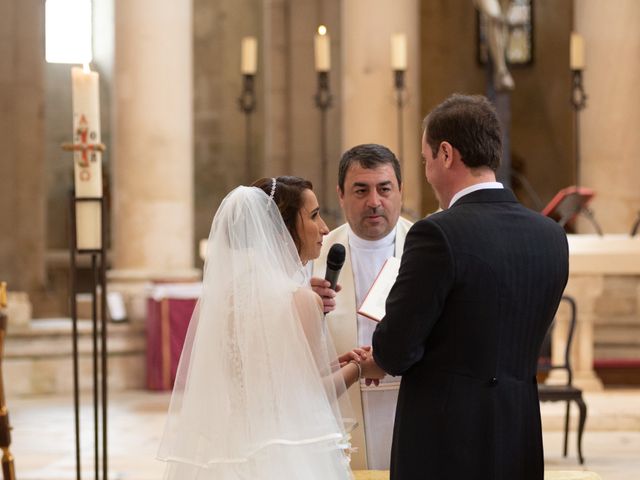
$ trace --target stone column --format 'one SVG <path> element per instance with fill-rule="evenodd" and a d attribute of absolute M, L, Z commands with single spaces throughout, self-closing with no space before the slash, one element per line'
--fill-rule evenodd
<path fill-rule="evenodd" d="M 45 245 L 45 200 L 46 196 L 44 152 L 44 2 L 26 2 L 19 0 L 0 1 L 0 150 L 0 263 L 0 280 L 8 281 L 8 290 L 28 292 L 31 297 L 36 293 L 42 293 L 45 277 L 44 259 Z M 18 309 L 26 322 L 30 314 L 30 305 L 25 294 L 13 297 L 13 303 L 19 303 L 24 307 Z"/>
<path fill-rule="evenodd" d="M 113 213 L 113 269 L 110 273 L 111 289 L 125 292 L 131 318 L 139 318 L 145 315 L 143 285 L 150 280 L 186 281 L 200 278 L 194 267 L 193 212 L 192 95 L 192 2 L 165 0 L 117 0 L 115 8 L 114 129 Z"/>
<path fill-rule="evenodd" d="M 342 2 L 342 142 L 343 150 L 362 143 L 378 143 L 387 146 L 398 155 L 400 150 L 397 135 L 397 113 L 395 99 L 394 80 L 390 57 L 390 36 L 395 33 L 407 33 L 408 69 L 406 73 L 407 99 L 403 114 L 404 125 L 403 142 L 403 180 L 405 216 L 416 218 L 427 212 L 420 212 L 421 189 L 425 182 L 420 157 L 421 120 L 419 80 L 419 2 L 415 0 L 351 0 Z"/>
<path fill-rule="evenodd" d="M 640 209 L 640 161 L 640 137 L 637 133 L 640 129 L 640 61 L 640 33 L 637 27 L 640 20 L 640 3 L 636 0 L 619 0 L 615 2 L 602 2 L 598 0 L 577 0 L 575 4 L 575 30 L 585 38 L 586 67 L 584 73 L 584 86 L 588 96 L 586 108 L 580 113 L 580 119 L 581 183 L 596 190 L 596 194 L 592 206 L 597 219 L 605 233 L 628 233 Z M 583 219 L 579 225 L 580 232 L 593 232 L 593 227 Z"/>

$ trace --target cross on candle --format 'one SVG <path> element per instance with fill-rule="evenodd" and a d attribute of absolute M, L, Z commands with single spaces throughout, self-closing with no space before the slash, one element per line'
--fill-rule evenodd
<path fill-rule="evenodd" d="M 85 116 L 83 114 L 80 119 L 78 127 L 76 131 L 76 136 L 80 138 L 80 143 L 65 143 L 61 145 L 64 151 L 79 151 L 82 153 L 81 160 L 79 163 L 81 167 L 89 167 L 89 161 L 87 153 L 96 151 L 103 152 L 107 149 L 103 143 L 89 143 L 88 138 L 89 134 L 88 123 Z M 96 161 L 95 155 L 92 156 L 92 161 Z"/>

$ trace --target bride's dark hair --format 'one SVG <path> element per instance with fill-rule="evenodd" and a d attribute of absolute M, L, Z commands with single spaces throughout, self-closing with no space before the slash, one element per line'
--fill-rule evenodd
<path fill-rule="evenodd" d="M 276 186 L 273 199 L 277 206 L 299 254 L 301 247 L 301 242 L 296 229 L 296 221 L 303 204 L 303 200 L 302 195 L 305 190 L 313 190 L 313 186 L 310 181 L 296 176 L 281 176 L 276 178 Z M 271 194 L 273 179 L 265 177 L 255 181 L 251 186 L 261 188 L 267 195 Z"/>

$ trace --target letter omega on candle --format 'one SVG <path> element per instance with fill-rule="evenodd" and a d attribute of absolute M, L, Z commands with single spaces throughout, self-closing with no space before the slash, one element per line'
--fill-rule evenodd
<path fill-rule="evenodd" d="M 97 72 L 88 71 L 78 67 L 72 67 L 73 139 L 74 144 L 82 149 L 74 150 L 74 160 L 75 194 L 76 198 L 89 198 L 102 197 L 102 179 L 101 152 L 94 147 L 101 142 L 99 102 L 99 76 Z M 100 202 L 82 201 L 76 203 L 76 243 L 79 250 L 92 250 L 101 248 L 101 206 Z"/>

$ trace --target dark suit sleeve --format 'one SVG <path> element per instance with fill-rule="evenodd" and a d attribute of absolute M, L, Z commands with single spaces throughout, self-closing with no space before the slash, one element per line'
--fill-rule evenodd
<path fill-rule="evenodd" d="M 386 314 L 375 330 L 372 343 L 375 362 L 387 372 L 393 375 L 401 375 L 422 358 L 426 339 L 441 314 L 443 306 L 454 279 L 454 267 L 453 258 L 445 235 L 435 222 L 425 219 L 415 224 L 408 233 L 397 279 L 386 301 Z"/>

